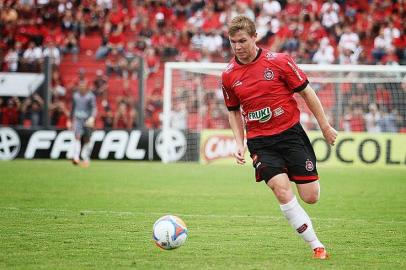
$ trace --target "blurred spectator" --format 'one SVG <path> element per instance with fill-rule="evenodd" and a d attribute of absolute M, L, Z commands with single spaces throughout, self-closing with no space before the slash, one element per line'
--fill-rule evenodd
<path fill-rule="evenodd" d="M 393 41 L 393 45 L 395 49 L 396 54 L 399 60 L 400 64 L 405 65 L 406 63 L 406 27 L 404 27 L 403 30 L 398 38 L 394 38 Z"/>
<path fill-rule="evenodd" d="M 42 113 L 44 102 L 42 98 L 37 94 L 34 94 L 30 97 L 25 98 L 21 106 L 21 114 L 23 126 L 28 128 L 29 127 L 37 127 L 43 124 L 42 119 Z"/>
<path fill-rule="evenodd" d="M 11 72 L 15 72 L 18 70 L 19 62 L 19 55 L 17 51 L 14 46 L 12 47 L 11 47 L 5 56 L 5 61 L 7 65 L 7 71 Z"/>
<path fill-rule="evenodd" d="M 266 14 L 271 16 L 276 15 L 281 11 L 281 4 L 278 2 L 280 1 L 272 0 L 266 0 L 268 1 L 264 1 L 263 0 L 262 9 Z"/>
<path fill-rule="evenodd" d="M 53 40 L 49 40 L 47 43 L 45 48 L 43 52 L 43 56 L 46 57 L 48 56 L 50 59 L 52 64 L 56 66 L 59 66 L 61 61 L 61 57 L 59 49 L 56 46 Z"/>
<path fill-rule="evenodd" d="M 383 110 L 391 110 L 392 108 L 392 98 L 391 91 L 390 91 L 382 84 L 377 84 L 376 87 L 375 96 L 374 98 L 377 105 Z"/>
<path fill-rule="evenodd" d="M 127 48 L 126 48 L 124 53 L 124 57 L 127 62 L 124 66 L 123 76 L 126 78 L 131 77 L 132 79 L 136 79 L 137 77 L 140 66 L 140 58 L 139 54 L 140 54 L 135 46 L 135 42 L 130 42 L 127 44 Z"/>
<path fill-rule="evenodd" d="M 402 118 L 399 114 L 399 112 L 395 109 L 391 110 L 393 111 L 388 112 L 384 112 L 383 111 L 381 120 L 379 123 L 382 132 L 398 132 L 402 124 Z"/>
<path fill-rule="evenodd" d="M 99 69 L 97 70 L 96 71 L 96 75 L 93 81 L 93 92 L 96 97 L 102 97 L 103 100 L 107 100 L 108 92 L 108 77 L 104 75 L 104 74 L 103 70 Z"/>
<path fill-rule="evenodd" d="M 104 41 L 103 43 L 98 49 L 96 53 L 96 59 L 101 59 L 106 57 L 112 50 L 116 50 L 118 53 L 122 53 L 124 50 L 126 40 L 124 34 L 117 28 L 115 28 L 111 35 L 108 37 L 107 41 Z"/>
<path fill-rule="evenodd" d="M 375 103 L 371 103 L 368 107 L 369 112 L 365 114 L 364 117 L 366 127 L 366 131 L 369 132 L 375 133 L 377 132 L 381 132 L 381 128 L 380 124 L 379 124 L 382 119 L 381 118 L 381 114 L 376 104 Z"/>
<path fill-rule="evenodd" d="M 41 64 L 43 61 L 43 56 L 41 47 L 37 46 L 36 47 L 34 42 L 30 42 L 28 45 L 28 48 L 24 51 L 22 59 L 22 70 L 26 71 L 27 72 L 39 72 L 40 70 Z"/>
<path fill-rule="evenodd" d="M 257 40 L 261 42 L 266 44 L 268 40 L 269 37 L 273 35 L 271 31 L 269 26 L 271 22 L 271 18 L 267 12 L 263 9 L 261 9 L 256 19 L 256 20 Z M 265 4 L 269 2 L 265 2 L 264 1 L 264 6 Z"/>
<path fill-rule="evenodd" d="M 57 100 L 61 98 L 65 97 L 66 93 L 66 88 L 65 88 L 61 78 L 58 70 L 54 69 L 52 73 L 51 88 L 52 98 L 53 100 Z"/>
<path fill-rule="evenodd" d="M 6 104 L 5 106 L 1 107 L 2 113 L 2 125 L 9 126 L 14 126 L 19 124 L 19 112 L 21 104 L 19 99 L 16 97 L 11 97 L 7 99 Z"/>
<path fill-rule="evenodd" d="M 106 65 L 106 72 L 108 76 L 115 74 L 122 76 L 123 74 L 123 70 L 126 69 L 127 63 L 126 59 L 115 49 L 112 49 L 111 53 L 110 54 L 107 58 L 105 63 Z"/>
<path fill-rule="evenodd" d="M 158 56 L 157 56 L 154 48 L 151 47 L 146 50 L 145 59 L 145 63 L 146 75 L 148 76 L 157 72 L 158 72 L 160 65 L 160 61 Z"/>
<path fill-rule="evenodd" d="M 108 130 L 113 128 L 113 113 L 106 99 L 105 101 L 102 101 L 102 105 L 101 118 L 103 125 L 103 129 Z"/>
<path fill-rule="evenodd" d="M 213 30 L 209 32 L 203 37 L 202 49 L 205 50 L 206 50 L 212 55 L 218 54 L 221 50 L 223 42 L 221 36 L 215 31 Z"/>
<path fill-rule="evenodd" d="M 79 31 L 79 25 L 77 21 L 75 20 L 71 10 L 66 10 L 62 18 L 61 25 L 62 30 L 66 32 L 78 33 Z"/>
<path fill-rule="evenodd" d="M 391 42 L 392 41 L 384 37 L 384 30 L 382 27 L 379 31 L 379 32 L 378 36 L 375 37 L 374 42 L 374 46 L 372 54 L 374 58 L 374 63 L 378 63 L 381 62 L 382 59 L 388 52 L 392 47 Z"/>
<path fill-rule="evenodd" d="M 314 55 L 312 59 L 314 63 L 319 64 L 333 64 L 335 59 L 334 53 L 334 49 L 329 43 L 329 39 L 325 36 L 320 42 L 320 46 L 319 48 Z"/>
<path fill-rule="evenodd" d="M 147 128 L 154 129 L 160 128 L 161 124 L 160 115 L 162 111 L 162 96 L 161 89 L 156 88 L 151 95 L 147 96 L 146 100 L 145 113 L 146 121 L 145 119 L 145 124 Z"/>
<path fill-rule="evenodd" d="M 114 115 L 113 124 L 113 128 L 116 129 L 130 129 L 133 127 L 134 117 L 135 116 L 134 111 L 133 111 L 129 108 L 128 107 L 127 103 L 123 101 L 120 101 L 118 105 L 117 109 Z"/>
<path fill-rule="evenodd" d="M 324 2 L 320 10 L 321 20 L 322 25 L 330 32 L 333 28 L 339 21 L 339 15 L 340 7 L 337 3 L 332 0 L 327 0 L 329 1 Z"/>
<path fill-rule="evenodd" d="M 357 105 L 354 105 L 352 109 L 350 107 L 346 107 L 344 113 L 343 122 L 344 120 L 343 126 L 343 130 L 347 132 L 353 131 L 354 132 L 361 132 L 365 131 L 365 126 L 362 107 Z"/>
<path fill-rule="evenodd" d="M 56 127 L 57 128 L 62 129 L 66 129 L 68 120 L 69 120 L 70 114 L 64 102 L 60 100 L 57 101 L 51 104 L 50 109 L 50 121 L 51 125 Z"/>
<path fill-rule="evenodd" d="M 350 26 L 348 25 L 344 27 L 344 31 L 339 40 L 338 47 L 340 54 L 343 54 L 346 50 L 347 52 L 349 51 L 353 52 L 357 51 L 359 44 L 359 38 L 358 34 L 352 31 Z"/>
<path fill-rule="evenodd" d="M 120 34 L 123 30 L 124 28 L 124 24 L 127 15 L 125 10 L 121 8 L 119 8 L 118 4 L 115 2 L 110 1 L 109 6 L 111 2 L 112 3 L 110 12 L 108 13 L 104 27 L 104 32 L 107 33 L 118 31 Z"/>
<path fill-rule="evenodd" d="M 63 53 L 64 54 L 72 54 L 73 56 L 73 61 L 76 62 L 77 60 L 77 56 L 79 52 L 79 45 L 78 40 L 75 35 L 74 32 L 70 31 L 67 35 L 62 42 L 61 49 L 61 50 Z"/>
<path fill-rule="evenodd" d="M 187 127 L 187 117 L 188 111 L 187 113 L 186 105 L 183 101 L 179 100 L 173 105 L 174 110 L 172 112 L 171 110 L 170 123 L 171 128 L 185 130 Z"/>
<path fill-rule="evenodd" d="M 358 60 L 360 51 L 354 51 L 348 48 L 346 48 L 340 53 L 339 58 L 339 64 L 345 65 L 350 64 L 354 65 L 358 64 Z"/>

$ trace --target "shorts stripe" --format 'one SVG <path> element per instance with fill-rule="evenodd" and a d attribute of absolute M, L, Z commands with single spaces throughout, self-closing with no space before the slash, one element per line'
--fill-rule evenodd
<path fill-rule="evenodd" d="M 290 177 L 292 180 L 301 181 L 307 181 L 311 180 L 314 181 L 319 179 L 318 175 L 301 176 L 294 176 L 290 175 Z"/>

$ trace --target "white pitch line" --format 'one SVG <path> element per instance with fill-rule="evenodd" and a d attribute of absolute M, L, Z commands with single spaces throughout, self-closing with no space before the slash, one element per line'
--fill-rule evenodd
<path fill-rule="evenodd" d="M 151 216 L 159 216 L 171 214 L 164 212 L 143 212 L 121 211 L 95 210 L 79 210 L 57 209 L 36 208 L 32 208 L 22 209 L 15 207 L 0 207 L 0 213 L 2 209 L 3 210 L 9 210 L 21 212 L 29 212 L 52 213 L 77 213 L 100 214 L 107 214 L 123 216 L 140 216 L 144 215 Z M 197 217 L 220 218 L 234 218 L 238 219 L 243 218 L 264 219 L 281 220 L 285 220 L 285 218 L 281 216 L 255 215 L 232 215 L 210 214 L 192 214 L 172 213 L 184 217 Z M 338 218 L 331 217 L 323 218 L 317 217 L 313 217 L 312 220 L 318 220 L 332 222 L 342 222 L 369 223 L 399 224 L 406 224 L 406 221 L 383 220 L 367 219 Z"/>

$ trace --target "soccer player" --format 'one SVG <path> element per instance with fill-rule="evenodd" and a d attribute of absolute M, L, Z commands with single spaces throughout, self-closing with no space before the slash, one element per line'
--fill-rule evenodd
<path fill-rule="evenodd" d="M 89 89 L 86 82 L 81 82 L 79 85 L 78 91 L 73 94 L 72 108 L 71 113 L 71 119 L 68 123 L 68 128 L 72 128 L 74 132 L 75 136 L 74 149 L 74 154 L 72 162 L 75 165 L 81 165 L 83 167 L 88 167 L 90 159 L 90 150 L 89 142 L 91 133 L 95 123 L 95 119 L 97 111 L 96 104 L 96 99 L 93 93 Z M 80 164 L 80 158 L 80 154 L 84 161 Z"/>
<path fill-rule="evenodd" d="M 225 102 L 229 112 L 229 120 L 237 145 L 235 157 L 238 164 L 245 164 L 245 150 L 244 137 L 247 137 L 247 144 L 253 163 L 257 182 L 264 181 L 272 190 L 280 204 L 280 208 L 287 220 L 300 236 L 309 244 L 313 251 L 313 257 L 319 259 L 326 259 L 328 255 L 324 245 L 319 241 L 308 215 L 299 203 L 293 191 L 290 181 L 296 184 L 299 195 L 304 202 L 313 204 L 318 201 L 320 193 L 315 153 L 307 136 L 299 122 L 300 112 L 293 95 L 299 93 L 317 120 L 325 139 L 330 145 L 334 145 L 338 133 L 328 122 L 319 99 L 309 84 L 307 77 L 289 56 L 283 53 L 276 53 L 257 47 L 256 42 L 257 35 L 254 22 L 245 16 L 240 15 L 232 19 L 228 32 L 230 43 L 235 56 L 228 65 L 222 75 L 222 85 Z"/>

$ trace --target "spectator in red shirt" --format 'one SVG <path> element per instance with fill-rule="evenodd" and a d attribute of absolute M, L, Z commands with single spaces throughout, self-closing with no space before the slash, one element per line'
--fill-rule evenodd
<path fill-rule="evenodd" d="M 146 66 L 146 71 L 147 75 L 153 74 L 157 72 L 158 72 L 160 65 L 160 60 L 158 56 L 157 56 L 154 48 L 151 47 L 146 50 L 145 60 Z"/>
<path fill-rule="evenodd" d="M 129 110 L 128 105 L 124 101 L 120 101 L 116 112 L 114 116 L 113 123 L 113 128 L 116 129 L 130 129 L 133 127 L 134 117 L 132 110 Z"/>
<path fill-rule="evenodd" d="M 51 104 L 50 109 L 50 117 L 51 125 L 56 127 L 57 128 L 62 129 L 66 129 L 67 127 L 67 123 L 69 119 L 69 112 L 64 102 L 60 100 L 57 101 Z"/>
<path fill-rule="evenodd" d="M 12 97 L 7 100 L 6 107 L 5 105 L 2 109 L 1 107 L 2 113 L 2 125 L 9 126 L 14 126 L 19 124 L 19 116 L 20 102 L 18 98 L 16 97 Z"/>

